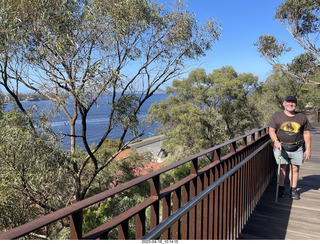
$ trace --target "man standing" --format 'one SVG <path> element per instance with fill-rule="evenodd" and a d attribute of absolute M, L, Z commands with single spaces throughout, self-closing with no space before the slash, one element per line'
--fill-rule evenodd
<path fill-rule="evenodd" d="M 291 198 L 296 200 L 300 199 L 299 193 L 297 191 L 297 186 L 299 175 L 299 170 L 304 161 L 309 159 L 311 156 L 311 135 L 310 130 L 312 127 L 307 118 L 304 114 L 296 112 L 295 110 L 297 103 L 296 97 L 292 96 L 287 96 L 283 101 L 284 110 L 273 114 L 268 124 L 269 130 L 269 134 L 274 145 L 274 155 L 278 164 L 281 163 L 281 167 L 279 185 L 279 197 L 284 197 L 284 183 L 286 175 L 286 168 L 289 163 L 290 165 L 290 171 L 289 175 L 290 185 L 290 194 Z"/>

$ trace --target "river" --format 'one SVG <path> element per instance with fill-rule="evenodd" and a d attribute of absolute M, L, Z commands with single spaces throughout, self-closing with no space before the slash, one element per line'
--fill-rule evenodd
<path fill-rule="evenodd" d="M 100 140 L 104 133 L 107 127 L 108 119 L 108 115 L 110 110 L 106 101 L 106 97 L 102 96 L 97 102 L 97 106 L 93 106 L 88 115 L 87 122 L 87 137 L 89 144 L 96 143 Z M 54 132 L 58 133 L 60 132 L 69 134 L 70 128 L 68 124 L 68 120 L 65 114 L 61 113 L 52 118 L 51 125 Z M 147 113 L 149 108 L 151 104 L 155 102 L 159 102 L 166 99 L 169 95 L 163 93 L 159 93 L 153 95 L 146 101 L 142 107 L 138 116 L 139 121 L 147 118 Z M 53 106 L 52 102 L 48 101 L 33 101 L 31 102 L 22 102 L 25 108 L 29 107 L 36 106 L 38 111 L 45 111 L 50 110 Z M 145 129 L 145 134 L 140 138 L 143 139 L 151 137 L 158 135 L 155 129 L 160 125 L 157 122 L 149 126 L 145 126 L 138 131 Z M 108 139 L 113 139 L 115 140 L 121 136 L 122 131 L 120 125 L 112 131 L 108 137 Z M 66 137 L 63 141 L 63 148 L 70 149 L 70 138 Z M 80 120 L 78 119 L 76 129 L 76 134 L 79 135 L 81 134 Z M 129 131 L 124 141 L 129 140 L 132 136 L 131 131 Z M 7 111 L 13 108 L 13 104 L 7 104 L 5 111 Z M 77 138 L 77 145 L 82 148 L 82 144 L 81 139 Z M 72 106 L 71 104 L 67 111 L 72 111 Z"/>

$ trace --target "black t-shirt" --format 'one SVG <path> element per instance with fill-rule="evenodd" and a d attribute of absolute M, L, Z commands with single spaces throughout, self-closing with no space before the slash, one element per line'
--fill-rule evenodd
<path fill-rule="evenodd" d="M 313 127 L 312 126 L 305 115 L 301 113 L 296 112 L 294 116 L 295 117 L 290 117 L 285 114 L 284 111 L 280 111 L 273 114 L 268 124 L 268 127 L 274 128 L 276 132 L 277 136 L 280 141 L 281 142 L 288 143 L 292 143 L 300 141 L 303 137 L 303 132 L 309 130 Z"/>

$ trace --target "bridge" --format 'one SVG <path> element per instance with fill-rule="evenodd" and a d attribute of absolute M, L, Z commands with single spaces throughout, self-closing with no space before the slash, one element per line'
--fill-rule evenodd
<path fill-rule="evenodd" d="M 179 161 L 120 185 L 112 189 L 98 194 L 3 233 L 0 233 L 0 239 L 7 239 L 32 238 L 32 233 L 40 232 L 46 227 L 61 221 L 68 224 L 70 233 L 70 239 L 112 239 L 109 233 L 116 232 L 118 240 L 135 239 L 150 240 L 154 239 L 171 240 L 215 239 L 219 240 L 250 239 L 320 239 L 320 211 L 318 207 L 320 198 L 320 127 L 313 127 L 312 132 L 312 158 L 301 167 L 301 175 L 298 183 L 301 200 L 293 201 L 288 197 L 275 201 L 276 186 L 275 181 L 276 166 L 273 155 L 267 128 L 262 128 Z M 90 207 L 118 196 L 125 191 L 145 182 L 149 182 L 150 194 L 145 200 L 96 228 L 84 233 L 82 217 L 84 212 Z M 161 179 L 164 174 L 180 166 L 186 166 L 190 169 L 188 176 L 169 185 L 164 185 Z"/>
<path fill-rule="evenodd" d="M 319 209 L 320 198 L 320 124 L 316 124 L 311 131 L 312 135 L 312 158 L 301 166 L 298 184 L 299 193 L 301 194 L 301 200 L 292 200 L 288 197 L 289 191 L 289 182 L 287 178 L 285 184 L 287 197 L 283 199 L 279 199 L 277 203 L 274 202 L 276 185 L 276 177 L 273 178 L 254 211 L 248 222 L 242 232 L 239 239 L 266 239 L 289 240 L 320 240 L 320 207 Z"/>

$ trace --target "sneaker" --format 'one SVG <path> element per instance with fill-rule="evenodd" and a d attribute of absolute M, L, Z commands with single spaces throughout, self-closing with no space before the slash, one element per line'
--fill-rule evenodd
<path fill-rule="evenodd" d="M 290 195 L 293 200 L 299 200 L 300 198 L 300 196 L 296 188 L 292 188 L 291 191 Z"/>
<path fill-rule="evenodd" d="M 284 186 L 279 186 L 278 197 L 282 198 L 286 197 L 285 196 Z"/>

